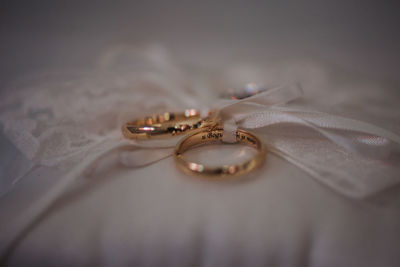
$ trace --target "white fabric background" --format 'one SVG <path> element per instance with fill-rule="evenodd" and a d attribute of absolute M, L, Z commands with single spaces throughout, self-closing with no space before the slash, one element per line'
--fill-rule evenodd
<path fill-rule="evenodd" d="M 88 156 L 70 161 L 68 155 L 84 148 L 91 138 L 118 131 L 120 123 L 129 115 L 146 114 L 155 108 L 180 106 L 178 97 L 171 97 L 182 88 L 176 83 L 182 72 L 172 72 L 158 61 L 161 57 L 157 49 L 140 51 L 139 56 L 153 55 L 160 70 L 168 69 L 168 76 L 149 75 L 141 71 L 143 64 L 129 75 L 121 75 L 123 68 L 119 70 L 119 76 L 83 76 L 65 81 L 65 76 L 42 76 L 17 91 L 22 103 L 22 117 L 43 107 L 45 122 L 41 117 L 32 116 L 37 123 L 35 132 L 54 129 L 39 139 L 39 157 L 46 164 L 57 163 L 56 167 L 37 167 L 1 197 L 3 262 L 13 266 L 35 264 L 43 266 L 97 265 L 112 266 L 180 266 L 184 265 L 213 266 L 304 266 L 365 266 L 372 265 L 395 266 L 399 260 L 397 250 L 400 241 L 400 220 L 398 188 L 393 188 L 368 199 L 358 200 L 345 197 L 314 180 L 297 167 L 269 153 L 264 167 L 243 180 L 225 183 L 204 181 L 179 173 L 171 157 L 138 169 L 125 167 L 111 160 L 101 161 L 91 174 L 81 175 L 78 170 L 65 189 L 58 190 L 67 173 L 90 160 Z M 310 105 L 327 109 L 333 102 L 336 109 L 345 106 L 346 112 L 357 111 L 359 105 L 363 106 L 363 97 L 350 97 L 349 93 L 337 91 L 333 96 L 329 95 L 329 88 L 336 88 L 335 78 L 326 78 L 327 73 L 338 73 L 319 63 L 308 63 L 308 68 L 299 67 L 294 62 L 282 64 L 293 67 L 289 72 L 278 64 L 271 68 L 257 67 L 271 80 L 274 72 L 281 73 L 280 79 L 291 77 L 302 81 Z M 388 98 L 385 106 L 371 105 L 375 116 L 382 118 L 380 125 L 391 125 L 393 112 L 398 112 L 397 107 L 390 105 L 390 89 L 375 90 L 375 84 L 348 77 L 344 86 L 352 85 L 355 91 L 359 88 L 378 100 Z M 15 165 L 22 170 L 30 164 L 8 141 L 3 140 L 7 148 L 7 158 L 12 164 L 3 168 L 10 173 L 5 178 L 15 177 Z M 257 71 L 247 66 L 221 74 L 221 80 L 241 85 L 238 73 L 249 77 Z M 142 92 L 131 100 L 140 106 L 129 106 L 130 100 L 119 101 L 126 98 L 125 84 L 134 92 Z M 155 89 L 159 96 L 153 94 L 154 85 L 144 92 L 140 86 L 148 86 L 145 81 L 159 82 L 168 89 Z M 56 195 L 48 208 L 40 201 L 49 193 Z M 105 66 L 118 69 L 118 62 L 110 61 Z M 61 130 L 70 133 L 59 138 L 55 134 Z M 325 92 L 318 95 L 315 88 L 325 88 Z M 84 102 L 87 94 L 96 102 Z M 25 226 L 16 230 L 13 226 L 21 224 L 19 217 Z M 154 101 L 139 102 L 151 96 Z M 129 50 L 125 48 L 122 55 L 130 55 Z M 82 136 L 74 134 L 76 129 L 81 130 Z M 32 209 L 36 218 L 29 215 Z M 39 207 L 39 213 L 31 207 Z M 230 73 L 236 73 L 233 80 Z"/>

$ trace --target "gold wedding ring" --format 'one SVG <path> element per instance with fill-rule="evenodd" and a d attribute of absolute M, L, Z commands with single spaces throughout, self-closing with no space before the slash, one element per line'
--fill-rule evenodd
<path fill-rule="evenodd" d="M 246 131 L 239 129 L 236 134 L 236 140 L 241 143 L 254 147 L 258 152 L 252 159 L 242 163 L 229 165 L 224 165 L 216 167 L 209 167 L 196 163 L 187 161 L 182 154 L 191 148 L 206 144 L 218 142 L 222 142 L 223 132 L 223 128 L 219 126 L 215 127 L 211 127 L 200 130 L 186 137 L 178 143 L 174 152 L 174 158 L 178 167 L 189 174 L 195 174 L 214 178 L 245 174 L 262 165 L 265 160 L 266 154 L 266 149 L 262 141 L 252 134 Z"/>
<path fill-rule="evenodd" d="M 158 138 L 169 137 L 191 132 L 197 129 L 214 125 L 217 123 L 216 115 L 210 113 L 209 117 L 204 119 L 200 116 L 200 112 L 194 109 L 188 109 L 181 113 L 177 113 L 167 112 L 146 117 L 125 123 L 122 127 L 122 132 L 125 138 L 132 139 L 141 139 Z"/>

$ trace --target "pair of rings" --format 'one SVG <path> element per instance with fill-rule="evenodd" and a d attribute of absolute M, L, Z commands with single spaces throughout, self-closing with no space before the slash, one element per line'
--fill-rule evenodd
<path fill-rule="evenodd" d="M 173 154 L 175 162 L 180 169 L 189 174 L 211 177 L 223 177 L 246 174 L 262 165 L 265 159 L 266 153 L 266 149 L 262 141 L 252 133 L 239 129 L 236 133 L 236 141 L 254 148 L 258 151 L 255 156 L 249 160 L 238 164 L 231 164 L 214 167 L 188 161 L 183 154 L 187 151 L 198 146 L 218 142 L 222 142 L 224 131 L 219 118 L 215 113 L 210 113 L 207 118 L 202 118 L 199 111 L 193 109 L 189 109 L 181 113 L 163 113 L 128 122 L 122 126 L 122 132 L 125 138 L 134 140 L 170 137 L 190 133 L 177 144 Z"/>

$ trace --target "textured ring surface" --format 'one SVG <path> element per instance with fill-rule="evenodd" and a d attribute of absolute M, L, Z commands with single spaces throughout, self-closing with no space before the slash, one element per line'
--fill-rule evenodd
<path fill-rule="evenodd" d="M 197 129 L 210 126 L 216 123 L 215 119 L 207 118 L 203 119 L 198 111 L 194 109 L 189 109 L 181 113 L 175 113 L 167 112 L 146 117 L 125 123 L 122 127 L 122 132 L 125 138 L 132 139 L 140 139 L 161 138 L 174 136 L 190 132 Z"/>

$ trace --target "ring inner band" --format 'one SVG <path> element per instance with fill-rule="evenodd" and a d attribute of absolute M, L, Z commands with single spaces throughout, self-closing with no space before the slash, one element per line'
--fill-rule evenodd
<path fill-rule="evenodd" d="M 265 161 L 266 150 L 264 144 L 255 135 L 243 130 L 238 130 L 236 136 L 236 140 L 240 143 L 248 145 L 256 149 L 259 152 L 251 159 L 242 163 L 229 165 L 224 165 L 216 167 L 208 167 L 202 164 L 187 161 L 183 156 L 184 152 L 195 147 L 212 143 L 221 143 L 223 135 L 223 128 L 210 129 L 195 133 L 187 137 L 178 144 L 174 154 L 175 160 L 178 166 L 179 167 L 186 172 L 192 174 L 198 174 L 208 176 L 224 177 L 225 176 L 238 175 L 247 173 L 260 166 Z"/>

